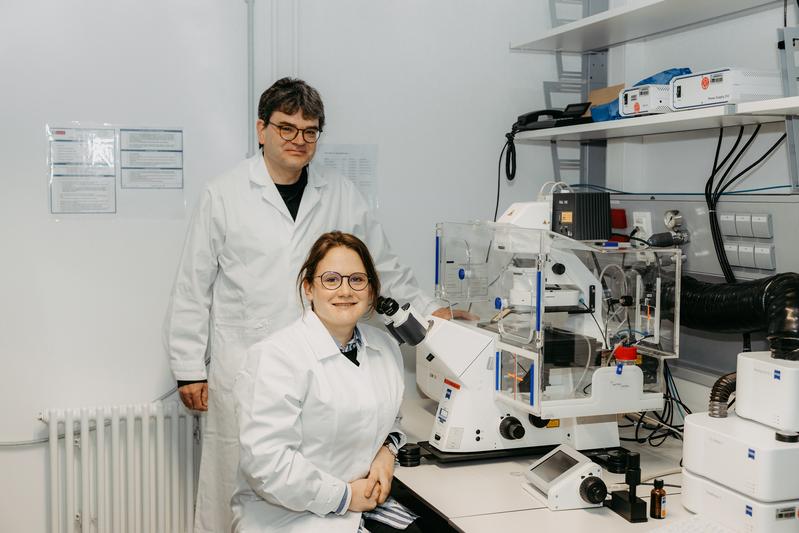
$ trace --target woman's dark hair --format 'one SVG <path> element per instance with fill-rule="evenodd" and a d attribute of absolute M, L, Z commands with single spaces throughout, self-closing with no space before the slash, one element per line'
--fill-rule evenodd
<path fill-rule="evenodd" d="M 323 102 L 318 91 L 300 79 L 286 77 L 276 81 L 273 85 L 263 92 L 260 98 L 258 109 L 258 118 L 268 123 L 273 112 L 277 111 L 291 115 L 302 109 L 303 118 L 310 120 L 319 119 L 319 130 L 323 131 L 325 119 Z"/>
<path fill-rule="evenodd" d="M 357 236 L 339 231 L 333 231 L 321 235 L 312 246 L 306 259 L 301 268 L 297 278 L 298 289 L 301 303 L 303 299 L 303 282 L 307 282 L 309 286 L 313 284 L 318 265 L 331 249 L 339 247 L 347 248 L 357 253 L 363 263 L 371 291 L 369 306 L 370 311 L 375 310 L 381 289 L 379 278 L 371 255 L 365 244 Z"/>

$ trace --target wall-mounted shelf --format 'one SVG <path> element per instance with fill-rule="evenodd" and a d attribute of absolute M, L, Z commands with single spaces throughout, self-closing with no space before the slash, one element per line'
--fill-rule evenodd
<path fill-rule="evenodd" d="M 788 97 L 769 100 L 675 112 L 580 125 L 521 132 L 516 135 L 515 140 L 519 143 L 528 143 L 557 140 L 562 141 L 585 141 L 661 134 L 707 129 L 713 129 L 723 126 L 735 126 L 760 123 L 782 122 L 786 116 L 799 115 L 799 97 Z"/>
<path fill-rule="evenodd" d="M 780 3 L 778 0 L 643 0 L 632 5 L 611 9 L 556 28 L 528 42 L 512 44 L 511 49 L 516 50 L 539 51 L 586 52 L 603 49 L 646 37 L 708 22 L 717 22 L 720 18 L 739 15 L 743 12 L 763 8 Z"/>

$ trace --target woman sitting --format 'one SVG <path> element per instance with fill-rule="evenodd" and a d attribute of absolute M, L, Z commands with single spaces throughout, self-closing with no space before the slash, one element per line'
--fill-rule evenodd
<path fill-rule="evenodd" d="M 299 293 L 310 303 L 299 320 L 252 347 L 236 383 L 240 444 L 240 461 L 237 488 L 232 500 L 235 532 L 355 532 L 364 526 L 373 533 L 398 529 L 420 531 L 411 523 L 415 517 L 389 498 L 396 452 L 405 439 L 396 424 L 404 388 L 402 358 L 397 344 L 384 332 L 357 321 L 375 308 L 381 285 L 368 249 L 356 236 L 334 231 L 321 236 L 314 244 L 298 276 Z M 362 525 L 362 512 L 373 511 L 368 518 Z"/>

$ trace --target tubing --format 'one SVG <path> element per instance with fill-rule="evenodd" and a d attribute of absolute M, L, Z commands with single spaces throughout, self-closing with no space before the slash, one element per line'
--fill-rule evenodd
<path fill-rule="evenodd" d="M 707 283 L 688 276 L 683 276 L 681 282 L 680 315 L 681 325 L 695 329 L 725 333 L 748 333 L 766 331 L 772 357 L 780 359 L 799 360 L 799 273 L 783 273 L 763 279 L 726 284 Z M 674 285 L 664 284 L 663 297 L 663 309 L 670 309 L 674 304 Z"/>
<path fill-rule="evenodd" d="M 732 394 L 736 389 L 736 371 L 722 376 L 716 381 L 711 390 L 709 406 L 709 416 L 717 418 L 726 418 L 729 399 Z"/>

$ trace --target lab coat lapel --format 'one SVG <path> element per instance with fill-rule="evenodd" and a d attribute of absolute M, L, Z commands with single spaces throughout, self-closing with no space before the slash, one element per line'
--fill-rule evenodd
<path fill-rule="evenodd" d="M 285 204 L 272 179 L 269 175 L 263 157 L 259 154 L 251 158 L 250 171 L 250 181 L 254 183 L 260 187 L 263 199 L 273 206 L 279 213 L 293 223 L 293 220 Z"/>
<path fill-rule="evenodd" d="M 307 336 L 306 338 L 314 354 L 319 361 L 341 353 L 333 338 L 319 318 L 310 308 L 305 308 L 302 319 L 306 330 Z"/>
<path fill-rule="evenodd" d="M 308 182 L 305 189 L 297 215 L 296 223 L 299 224 L 305 220 L 320 201 L 322 193 L 321 189 L 327 184 L 324 178 L 316 169 L 315 166 L 309 165 L 308 170 Z"/>

